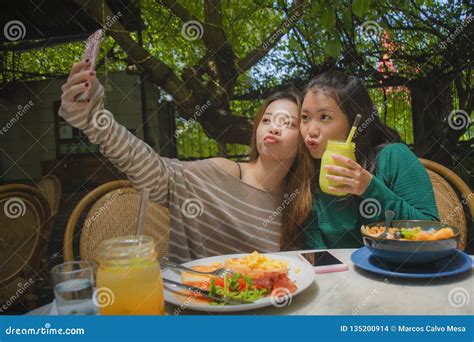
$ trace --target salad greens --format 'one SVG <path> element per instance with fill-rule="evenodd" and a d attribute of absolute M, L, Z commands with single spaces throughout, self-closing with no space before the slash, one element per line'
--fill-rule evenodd
<path fill-rule="evenodd" d="M 400 228 L 401 234 L 405 239 L 409 239 L 409 240 L 413 238 L 413 236 L 420 232 L 420 228 L 416 227 L 416 228 Z"/>
<path fill-rule="evenodd" d="M 209 289 L 210 295 L 219 295 L 224 297 L 252 302 L 265 296 L 268 292 L 266 288 L 261 288 L 254 285 L 250 277 L 244 277 L 239 273 L 230 276 L 226 275 L 222 278 L 213 278 Z M 220 305 L 225 304 L 225 302 L 211 301 L 210 305 Z"/>

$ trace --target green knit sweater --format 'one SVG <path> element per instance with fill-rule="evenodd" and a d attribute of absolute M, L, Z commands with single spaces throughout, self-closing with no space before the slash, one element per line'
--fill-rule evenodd
<path fill-rule="evenodd" d="M 352 196 L 350 200 L 321 193 L 314 196 L 312 213 L 303 226 L 303 239 L 305 249 L 339 248 L 355 248 L 363 245 L 360 230 L 361 225 L 380 221 L 384 221 L 384 212 L 391 209 L 396 213 L 395 220 L 410 219 L 438 220 L 438 214 L 432 185 L 426 170 L 417 158 L 404 143 L 392 143 L 385 146 L 376 156 L 376 171 L 366 191 L 360 196 Z"/>

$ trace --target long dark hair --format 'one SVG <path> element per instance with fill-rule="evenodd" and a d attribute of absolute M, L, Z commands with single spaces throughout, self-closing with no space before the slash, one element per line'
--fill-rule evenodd
<path fill-rule="evenodd" d="M 353 140 L 356 144 L 356 158 L 358 163 L 365 169 L 374 174 L 376 167 L 376 156 L 379 151 L 385 144 L 393 142 L 401 142 L 400 134 L 396 131 L 380 121 L 377 109 L 374 105 L 365 86 L 360 78 L 353 76 L 349 76 L 339 71 L 332 70 L 324 72 L 314 77 L 304 89 L 303 96 L 310 92 L 315 93 L 322 93 L 333 98 L 347 117 L 351 127 L 358 113 L 362 115 L 361 120 Z"/>
<path fill-rule="evenodd" d="M 333 98 L 347 117 L 351 127 L 357 114 L 361 114 L 362 118 L 353 140 L 356 144 L 356 161 L 369 172 L 374 173 L 376 166 L 376 155 L 385 144 L 392 142 L 400 142 L 401 138 L 398 133 L 379 120 L 377 111 L 363 83 L 358 77 L 348 76 L 338 71 L 327 71 L 316 76 L 308 83 L 303 92 L 304 96 L 310 92 L 315 93 L 321 92 Z M 305 145 L 305 151 L 300 154 L 300 161 L 312 160 L 311 168 L 305 165 L 304 169 L 313 171 L 312 175 L 294 179 L 298 184 L 293 184 L 293 188 L 304 189 L 314 194 L 320 193 L 319 184 L 317 174 L 320 169 L 320 160 L 312 159 Z M 304 222 L 298 221 L 286 221 L 283 228 L 285 234 L 282 246 L 283 250 L 300 249 L 303 245 L 301 228 Z M 299 198 L 291 204 L 297 206 L 300 213 L 310 214 L 312 206 L 313 196 L 310 201 Z M 356 196 L 350 195 L 337 200 L 343 203 L 342 209 L 353 204 Z M 317 214 L 313 212 L 314 217 Z"/>
<path fill-rule="evenodd" d="M 312 200 L 311 181 L 311 176 L 315 174 L 312 165 L 312 159 L 304 143 L 302 136 L 299 135 L 296 158 L 292 164 L 285 179 L 286 183 L 286 187 L 285 192 L 291 197 L 288 205 L 284 207 L 282 221 L 282 226 L 280 232 L 280 250 L 289 249 L 290 246 L 296 246 L 299 237 L 297 233 L 299 225 L 303 224 L 305 220 L 310 213 Z M 279 100 L 290 100 L 298 106 L 298 112 L 300 111 L 302 101 L 301 94 L 292 90 L 287 90 L 274 93 L 265 99 L 254 117 L 254 121 L 249 161 L 254 161 L 259 157 L 259 153 L 257 149 L 256 133 L 261 120 L 268 106 L 273 102 Z M 296 198 L 292 197 L 296 195 Z"/>

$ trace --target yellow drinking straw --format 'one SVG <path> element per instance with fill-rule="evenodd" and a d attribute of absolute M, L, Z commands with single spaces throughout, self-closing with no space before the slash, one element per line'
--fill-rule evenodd
<path fill-rule="evenodd" d="M 347 144 L 351 143 L 356 130 L 359 123 L 361 119 L 361 115 L 359 114 L 357 114 L 357 115 L 354 122 L 349 134 L 347 138 L 346 143 Z"/>

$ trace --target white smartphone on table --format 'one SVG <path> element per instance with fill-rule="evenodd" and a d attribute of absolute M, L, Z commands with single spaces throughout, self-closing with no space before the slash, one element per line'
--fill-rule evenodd
<path fill-rule="evenodd" d="M 310 264 L 313 268 L 316 273 L 325 273 L 345 271 L 348 270 L 348 266 L 341 261 L 328 251 L 317 251 L 313 252 L 305 252 L 299 253 L 299 257 L 304 261 Z"/>

